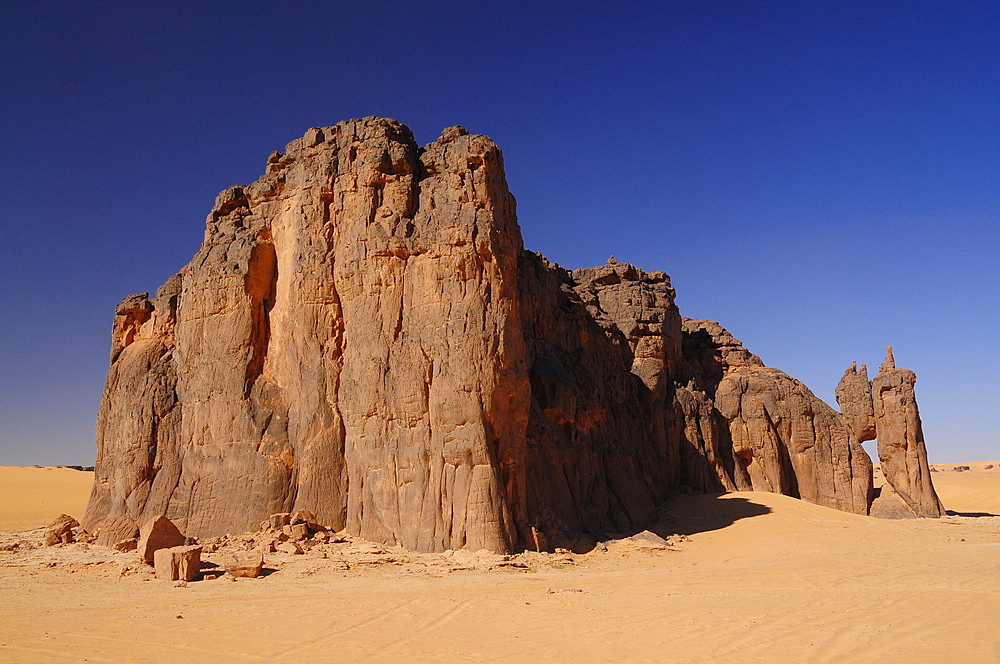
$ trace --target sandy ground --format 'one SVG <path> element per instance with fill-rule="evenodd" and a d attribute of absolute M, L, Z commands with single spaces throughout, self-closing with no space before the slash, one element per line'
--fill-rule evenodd
<path fill-rule="evenodd" d="M 46 525 L 62 512 L 80 518 L 84 512 L 93 482 L 94 472 L 80 471 L 63 467 L 20 467 L 0 466 L 0 530 L 31 528 Z"/>
<path fill-rule="evenodd" d="M 82 544 L 33 549 L 43 530 L 0 532 L 0 567 L 0 661 L 5 662 L 457 662 L 838 662 L 1000 662 L 1000 516 L 951 516 L 938 520 L 884 521 L 839 512 L 770 493 L 734 493 L 721 496 L 685 496 L 665 505 L 657 533 L 689 535 L 670 539 L 676 545 L 657 548 L 629 539 L 615 539 L 587 554 L 414 554 L 353 540 L 315 546 L 304 555 L 268 554 L 266 577 L 233 581 L 226 575 L 181 586 L 154 579 L 134 555 Z M 1000 463 L 985 471 L 982 463 L 965 472 L 942 469 L 934 478 L 946 507 L 959 513 L 1000 514 Z M 2 523 L 10 523 L 10 502 L 0 502 Z M 77 502 L 68 501 L 52 510 L 72 512 Z M 220 561 L 218 553 L 204 556 L 209 564 Z"/>

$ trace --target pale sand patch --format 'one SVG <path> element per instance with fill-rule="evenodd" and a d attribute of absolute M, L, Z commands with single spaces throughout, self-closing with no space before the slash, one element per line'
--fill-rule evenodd
<path fill-rule="evenodd" d="M 967 463 L 931 464 L 932 471 L 932 480 L 939 497 L 947 510 L 960 514 L 975 515 L 990 514 L 1000 516 L 1000 461 L 984 461 Z M 879 464 L 875 464 L 874 483 L 877 488 L 885 482 Z M 965 466 L 970 470 L 957 471 L 956 468 Z"/>
<path fill-rule="evenodd" d="M 523 554 L 507 562 L 496 556 L 411 554 L 350 543 L 322 545 L 306 556 L 268 555 L 266 567 L 279 570 L 262 579 L 197 581 L 183 588 L 149 578 L 144 570 L 119 576 L 135 556 L 81 545 L 0 554 L 0 661 L 179 662 L 343 661 L 358 662 L 699 662 L 798 663 L 993 662 L 1000 658 L 1000 518 L 949 517 L 938 520 L 886 521 L 842 513 L 771 493 L 737 493 L 681 498 L 666 505 L 658 532 L 690 534 L 675 550 L 648 550 L 624 540 L 584 555 Z M 999 472 L 991 490 L 1000 495 Z M 955 473 L 955 483 L 970 474 Z"/>
<path fill-rule="evenodd" d="M 996 489 L 1000 480 L 1000 461 L 960 464 L 936 464 L 932 466 L 940 471 L 932 474 L 934 486 L 947 510 L 965 514 L 976 514 L 987 513 L 1000 516 L 1000 492 Z M 971 470 L 959 472 L 954 471 L 957 466 L 969 466 Z"/>
<path fill-rule="evenodd" d="M 48 525 L 57 515 L 64 513 L 81 520 L 84 513 L 94 479 L 94 472 L 57 467 L 22 467 L 0 466 L 0 530 L 32 528 Z"/>

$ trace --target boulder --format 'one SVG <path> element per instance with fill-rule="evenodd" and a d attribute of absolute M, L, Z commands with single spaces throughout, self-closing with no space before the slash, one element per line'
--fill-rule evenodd
<path fill-rule="evenodd" d="M 200 568 L 202 548 L 196 545 L 187 545 L 157 549 L 154 554 L 154 562 L 155 578 L 173 581 L 192 581 L 198 576 Z"/>
<path fill-rule="evenodd" d="M 138 538 L 130 538 L 121 541 L 115 544 L 113 548 L 120 552 L 124 552 L 136 550 L 138 547 Z"/>
<path fill-rule="evenodd" d="M 644 530 L 628 538 L 632 542 L 641 548 L 657 550 L 669 550 L 673 545 L 665 539 L 650 531 Z"/>
<path fill-rule="evenodd" d="M 916 518 L 918 516 L 903 499 L 893 488 L 891 484 L 886 483 L 879 489 L 872 503 L 870 511 L 870 516 L 878 518 L 895 520 Z"/>
<path fill-rule="evenodd" d="M 305 524 L 312 528 L 318 528 L 316 517 L 310 510 L 305 509 L 301 509 L 291 516 L 289 523 L 292 525 L 301 524 Z"/>
<path fill-rule="evenodd" d="M 62 514 L 47 526 L 44 538 L 44 542 L 46 546 L 53 546 L 59 544 L 67 544 L 74 542 L 74 529 L 80 526 L 78 521 L 70 515 Z"/>
<path fill-rule="evenodd" d="M 887 482 L 917 517 L 940 517 L 946 513 L 933 486 L 915 393 L 916 375 L 910 370 L 896 367 L 891 347 L 888 347 L 886 359 L 872 383 L 873 403 L 877 430 L 878 452 L 881 463 L 881 468 Z"/>
<path fill-rule="evenodd" d="M 297 542 L 291 541 L 287 541 L 277 544 L 273 547 L 276 552 L 291 554 L 303 554 L 303 547 Z"/>
<path fill-rule="evenodd" d="M 140 530 L 137 546 L 140 558 L 144 563 L 154 563 L 154 555 L 157 550 L 182 546 L 186 544 L 186 538 L 169 518 L 163 515 L 158 515 L 147 522 Z"/>
<path fill-rule="evenodd" d="M 273 514 L 268 518 L 269 527 L 272 529 L 278 530 L 291 523 L 291 516 L 288 512 L 284 513 Z"/>
<path fill-rule="evenodd" d="M 263 566 L 263 554 L 256 551 L 234 552 L 224 560 L 224 567 L 226 572 L 236 577 L 249 578 L 255 578 L 260 576 Z"/>

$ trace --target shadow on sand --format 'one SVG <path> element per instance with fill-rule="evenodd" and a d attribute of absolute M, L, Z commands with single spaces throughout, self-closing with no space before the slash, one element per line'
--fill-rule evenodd
<path fill-rule="evenodd" d="M 743 497 L 722 498 L 727 494 L 707 494 L 705 495 L 683 496 L 666 503 L 661 509 L 661 519 L 653 531 L 662 537 L 674 534 L 688 535 L 725 528 L 742 519 L 768 514 L 772 512 L 771 508 Z"/>
<path fill-rule="evenodd" d="M 946 514 L 949 516 L 968 517 L 1000 517 L 1000 514 L 996 514 L 987 512 L 959 512 L 951 510 L 946 510 Z"/>

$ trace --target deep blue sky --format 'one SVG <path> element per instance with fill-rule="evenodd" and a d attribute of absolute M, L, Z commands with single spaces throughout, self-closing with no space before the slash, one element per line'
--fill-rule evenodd
<path fill-rule="evenodd" d="M 490 136 L 502 146 L 526 245 L 569 268 L 600 264 L 609 256 L 671 274 L 683 315 L 717 319 L 769 364 L 797 376 L 831 404 L 836 381 L 854 359 L 876 370 L 886 345 L 895 345 L 897 362 L 918 372 L 917 392 L 932 462 L 1000 459 L 1000 306 L 1000 4 L 993 2 L 657 2 L 616 9 L 609 3 L 320 3 L 140 3 L 119 10 L 106 3 L 1 2 L 0 32 L 0 410 L 0 464 L 93 463 L 93 426 L 107 366 L 112 309 L 123 296 L 157 287 L 195 254 L 216 192 L 259 177 L 268 154 L 315 126 L 368 115 L 392 116 L 409 125 L 423 144 L 453 123 Z"/>

